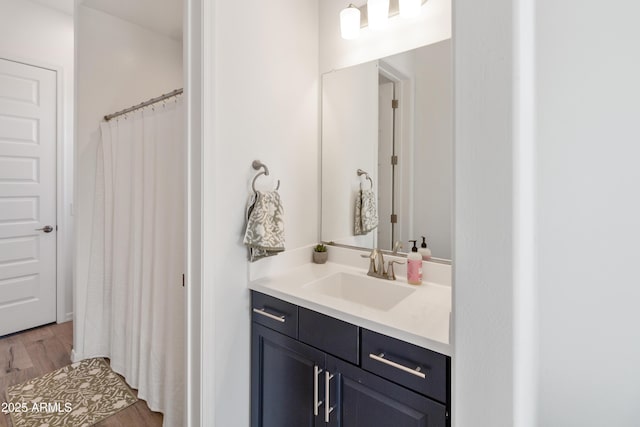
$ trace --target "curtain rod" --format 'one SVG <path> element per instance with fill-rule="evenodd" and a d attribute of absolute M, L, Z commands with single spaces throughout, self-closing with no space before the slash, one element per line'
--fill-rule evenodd
<path fill-rule="evenodd" d="M 104 116 L 104 120 L 108 121 L 114 118 L 128 113 L 145 107 L 178 95 L 182 94 L 184 90 L 181 88 L 168 93 L 141 103 L 123 110 Z"/>

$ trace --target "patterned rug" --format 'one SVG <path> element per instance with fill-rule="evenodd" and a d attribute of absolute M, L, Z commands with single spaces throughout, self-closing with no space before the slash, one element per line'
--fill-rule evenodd
<path fill-rule="evenodd" d="M 6 392 L 8 406 L 2 409 L 10 413 L 14 427 L 91 426 L 135 403 L 138 399 L 122 379 L 114 373 L 102 358 L 94 358 L 81 361 L 42 376 L 8 388 Z"/>

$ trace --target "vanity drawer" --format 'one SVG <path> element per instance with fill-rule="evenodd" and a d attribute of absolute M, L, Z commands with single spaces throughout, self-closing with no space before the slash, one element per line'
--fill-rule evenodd
<path fill-rule="evenodd" d="M 284 301 L 258 292 L 252 291 L 252 320 L 257 323 L 272 329 L 296 339 L 298 334 L 298 306 Z"/>
<path fill-rule="evenodd" d="M 299 340 L 303 342 L 344 360 L 357 365 L 359 362 L 359 327 L 351 324 L 316 312 L 300 307 L 299 310 Z"/>
<path fill-rule="evenodd" d="M 447 382 L 449 365 L 447 356 L 383 335 L 363 329 L 362 334 L 362 345 L 361 364 L 362 368 L 441 402 L 448 403 L 448 395 Z"/>

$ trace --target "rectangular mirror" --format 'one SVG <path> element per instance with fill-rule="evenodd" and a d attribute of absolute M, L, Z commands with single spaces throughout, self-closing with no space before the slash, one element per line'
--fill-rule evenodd
<path fill-rule="evenodd" d="M 369 249 L 376 247 L 392 251 L 395 241 L 401 242 L 404 253 L 410 250 L 409 240 L 417 240 L 419 247 L 424 235 L 434 258 L 451 260 L 452 234 L 453 142 L 453 102 L 451 41 L 445 41 L 377 60 L 324 74 L 322 80 L 322 192 L 321 237 L 324 242 Z"/>

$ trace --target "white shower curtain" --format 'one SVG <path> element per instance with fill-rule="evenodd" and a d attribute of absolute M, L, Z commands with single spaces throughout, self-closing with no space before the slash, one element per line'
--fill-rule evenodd
<path fill-rule="evenodd" d="M 185 151 L 182 99 L 178 98 L 140 110 L 101 125 L 102 144 L 98 151 L 93 227 L 88 286 L 85 306 L 83 348 L 79 352 L 84 357 L 105 356 L 110 358 L 113 370 L 121 374 L 153 411 L 164 412 L 164 426 L 179 426 L 183 424 L 185 386 L 184 339 L 185 321 L 185 291 L 181 284 L 184 271 Z"/>

